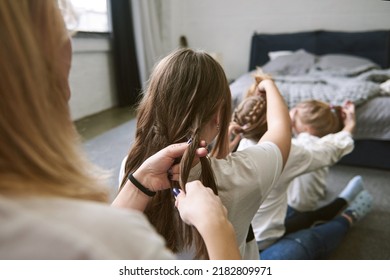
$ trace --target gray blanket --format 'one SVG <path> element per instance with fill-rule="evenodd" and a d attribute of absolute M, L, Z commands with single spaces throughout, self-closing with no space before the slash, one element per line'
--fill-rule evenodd
<path fill-rule="evenodd" d="M 275 76 L 275 82 L 290 108 L 291 108 L 301 101 L 309 99 L 318 99 L 334 105 L 341 105 L 346 100 L 351 100 L 357 106 L 372 98 L 382 94 L 380 84 L 390 78 L 390 69 L 383 70 L 375 69 L 371 69 L 355 75 L 355 72 L 348 74 L 340 75 L 336 75 L 332 72 L 322 71 L 316 71 L 310 72 L 304 75 L 296 76 Z"/>
<path fill-rule="evenodd" d="M 390 90 L 383 86 L 385 82 L 390 80 L 390 69 L 381 69 L 378 65 L 367 59 L 348 55 L 332 54 L 317 56 L 302 50 L 298 50 L 290 55 L 285 55 L 273 59 L 261 67 L 263 71 L 273 76 L 289 108 L 293 107 L 299 102 L 309 99 L 318 99 L 334 105 L 341 105 L 346 99 L 354 102 L 356 106 L 357 126 L 354 136 L 355 139 L 369 139 L 390 140 Z M 232 96 L 233 108 L 237 106 L 254 80 L 256 70 L 243 75 L 230 85 Z"/>
<path fill-rule="evenodd" d="M 346 100 L 351 100 L 358 106 L 373 98 L 382 94 L 380 84 L 390 79 L 390 69 L 380 69 L 379 65 L 365 58 L 342 54 L 337 54 L 315 55 L 304 50 L 298 50 L 288 54 L 280 55 L 269 61 L 261 67 L 261 71 L 270 74 L 274 77 L 276 83 L 290 108 L 294 107 L 299 102 L 310 99 L 314 99 L 321 100 L 336 105 L 340 105 Z M 249 87 L 254 81 L 253 75 L 258 69 L 244 75 L 231 85 L 231 89 L 233 97 L 233 107 L 238 104 Z"/>

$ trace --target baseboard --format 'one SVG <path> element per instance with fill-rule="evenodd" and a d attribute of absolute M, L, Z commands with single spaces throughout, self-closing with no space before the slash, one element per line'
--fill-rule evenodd
<path fill-rule="evenodd" d="M 350 165 L 357 166 L 390 170 L 390 141 L 374 140 L 355 140 L 355 147 L 352 152 L 341 159 L 340 164 Z"/>

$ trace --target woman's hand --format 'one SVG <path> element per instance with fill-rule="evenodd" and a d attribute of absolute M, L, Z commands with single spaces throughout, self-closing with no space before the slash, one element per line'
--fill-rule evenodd
<path fill-rule="evenodd" d="M 169 188 L 170 186 L 170 180 L 178 180 L 179 170 L 179 164 L 175 164 L 175 159 L 180 158 L 188 147 L 189 143 L 181 143 L 177 144 L 173 144 L 161 150 L 152 156 L 145 160 L 143 164 L 132 174 L 142 185 L 146 187 L 152 191 L 157 191 Z M 205 157 L 208 153 L 207 149 L 203 146 L 198 148 L 196 154 L 199 157 Z M 205 144 L 204 141 L 200 144 Z M 175 174 L 173 170 L 176 170 Z"/>
<path fill-rule="evenodd" d="M 215 195 L 211 189 L 206 187 L 199 181 L 193 181 L 186 184 L 186 192 L 179 190 L 179 194 L 177 195 L 175 204 L 183 221 L 189 225 L 193 225 L 197 228 L 203 228 L 208 226 L 212 223 L 227 219 L 227 210 L 223 205 L 219 197 Z"/>
<path fill-rule="evenodd" d="M 198 231 L 202 237 L 206 245 L 210 259 L 239 259 L 241 258 L 236 239 L 234 229 L 227 216 L 227 210 L 221 201 L 219 197 L 215 195 L 211 189 L 206 187 L 199 181 L 193 181 L 186 184 L 186 192 L 179 190 L 179 194 L 177 195 L 175 204 L 183 221 L 188 224 L 194 226 Z"/>
<path fill-rule="evenodd" d="M 154 192 L 165 189 L 170 188 L 170 180 L 177 180 L 180 169 L 178 164 L 174 164 L 176 158 L 180 158 L 188 147 L 189 143 L 181 143 L 177 144 L 173 144 L 161 150 L 152 156 L 145 160 L 143 164 L 133 173 L 133 177 L 142 185 L 150 191 Z M 144 211 L 151 197 L 146 194 L 133 185 L 133 183 L 128 179 L 125 184 L 114 200 L 112 206 L 120 208 L 126 208 Z M 197 149 L 196 153 L 198 157 L 206 156 L 209 152 L 203 146 Z M 176 173 L 168 170 L 177 170 Z"/>

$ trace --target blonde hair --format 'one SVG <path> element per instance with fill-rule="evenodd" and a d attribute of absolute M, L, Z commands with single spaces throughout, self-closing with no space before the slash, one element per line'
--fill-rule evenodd
<path fill-rule="evenodd" d="M 186 48 L 182 48 L 173 52 L 159 62 L 155 67 L 138 108 L 136 134 L 134 143 L 129 153 L 126 164 L 126 173 L 122 186 L 126 181 L 127 176 L 138 168 L 145 159 L 170 144 L 184 142 L 191 138 L 192 143 L 181 159 L 181 187 L 184 188 L 189 176 L 196 150 L 199 145 L 201 131 L 210 120 L 219 112 L 220 128 L 210 156 L 224 157 L 229 153 L 228 128 L 231 116 L 231 94 L 225 74 L 221 66 L 207 53 Z M 193 241 L 195 241 L 197 251 L 196 258 L 207 258 L 207 251 L 202 240 L 196 230 L 183 224 L 174 206 L 174 199 L 169 189 L 158 193 L 152 199 L 145 212 L 151 222 L 160 234 L 165 237 L 168 247 L 176 253 L 186 246 L 191 246 Z M 204 185 L 213 189 L 217 194 L 217 188 L 212 169 L 208 158 L 200 158 L 202 168 L 200 179 Z"/>
<path fill-rule="evenodd" d="M 341 106 L 332 106 L 325 102 L 317 100 L 307 100 L 299 103 L 294 107 L 298 109 L 295 117 L 299 118 L 303 125 L 307 125 L 311 127 L 311 134 L 320 137 L 324 136 L 331 133 L 335 133 L 341 131 L 343 127 L 342 108 Z"/>
<path fill-rule="evenodd" d="M 95 167 L 88 162 L 82 154 L 77 133 L 72 123 L 69 111 L 64 76 L 61 72 L 63 61 L 61 57 L 65 44 L 70 41 L 61 15 L 55 0 L 20 0 L 16 1 L 0 1 L 0 130 L 0 194 L 14 196 L 39 195 L 65 197 L 104 201 L 108 201 L 108 193 L 92 175 L 95 171 Z"/>

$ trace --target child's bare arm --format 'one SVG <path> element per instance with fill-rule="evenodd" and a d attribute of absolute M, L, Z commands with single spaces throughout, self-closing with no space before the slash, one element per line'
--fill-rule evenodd
<path fill-rule="evenodd" d="M 344 126 L 343 131 L 346 131 L 352 134 L 354 132 L 356 125 L 355 106 L 352 101 L 346 101 L 343 106 L 343 112 L 345 115 L 344 122 Z"/>
<path fill-rule="evenodd" d="M 265 141 L 270 141 L 276 144 L 279 148 L 282 154 L 284 165 L 286 162 L 289 154 L 291 143 L 291 121 L 288 110 L 286 104 L 277 87 L 273 81 L 269 79 L 261 81 L 258 87 L 259 91 L 266 94 L 267 104 L 267 118 L 268 130 L 260 140 L 259 143 Z"/>

